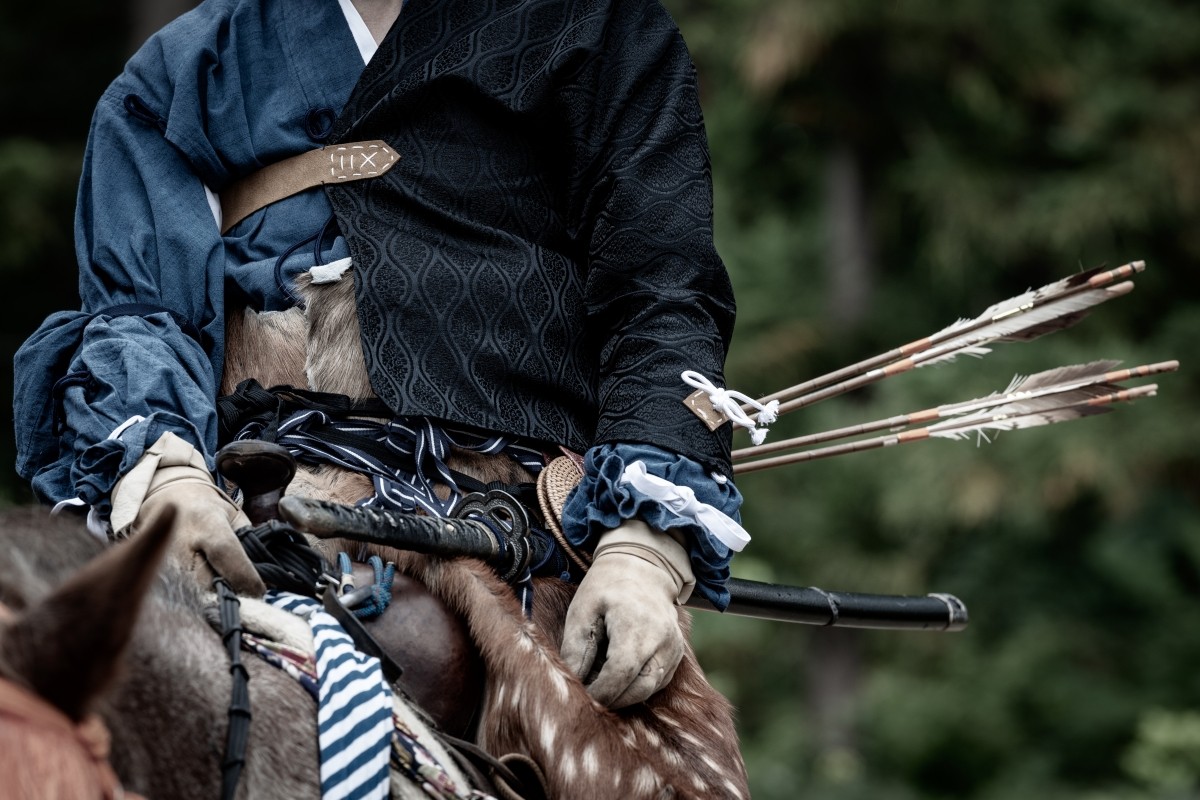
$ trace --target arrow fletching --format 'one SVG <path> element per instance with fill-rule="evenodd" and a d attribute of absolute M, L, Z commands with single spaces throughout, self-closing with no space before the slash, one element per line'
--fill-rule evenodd
<path fill-rule="evenodd" d="M 925 428 L 931 438 L 967 439 L 971 434 L 977 434 L 986 440 L 989 432 L 1008 431 L 1036 427 L 1063 422 L 1112 411 L 1112 404 L 1156 395 L 1158 386 L 1154 384 L 1128 389 L 1105 383 L 1057 394 L 1033 398 L 1003 405 L 963 417 L 957 417 Z"/>
<path fill-rule="evenodd" d="M 1116 383 L 1133 378 L 1146 377 L 1178 370 L 1178 361 L 1173 360 L 1118 370 L 1119 360 L 1102 360 L 1085 364 L 1060 367 L 1027 376 L 1016 375 L 1006 389 L 983 397 L 948 404 L 873 421 L 811 434 L 762 445 L 734 450 L 732 456 L 734 461 L 884 430 L 895 432 L 911 425 L 931 422 L 938 419 L 974 412 L 1030 398 L 1064 392 L 1085 386 L 1103 383 Z"/>
<path fill-rule="evenodd" d="M 1109 270 L 1101 268 L 1084 271 L 993 305 L 975 318 L 959 320 L 934 334 L 849 366 L 766 396 L 757 402 L 764 404 L 776 400 L 781 401 L 777 414 L 803 407 L 919 366 L 948 361 L 960 355 L 984 356 L 990 351 L 987 344 L 997 341 L 1028 341 L 1078 323 L 1095 305 L 1130 292 L 1134 285 L 1126 279 L 1146 268 L 1142 260 Z"/>
<path fill-rule="evenodd" d="M 950 361 L 959 355 L 984 356 L 991 350 L 983 345 L 995 342 L 1026 342 L 1070 327 L 1083 320 L 1094 306 L 1129 293 L 1135 287 L 1132 282 L 1126 281 L 1112 286 L 1082 291 L 1044 303 L 1018 315 L 1002 316 L 987 324 L 975 327 L 968 333 L 951 336 L 945 341 L 914 357 L 914 366 L 919 367 Z"/>
<path fill-rule="evenodd" d="M 738 474 L 840 455 L 919 441 L 931 438 L 964 439 L 973 434 L 990 442 L 990 434 L 1064 422 L 1110 411 L 1113 404 L 1154 396 L 1157 391 L 1157 384 L 1125 389 L 1114 383 L 1103 382 L 1043 395 L 1012 400 L 1002 397 L 989 408 L 927 426 L 872 438 L 735 464 L 733 471 Z"/>

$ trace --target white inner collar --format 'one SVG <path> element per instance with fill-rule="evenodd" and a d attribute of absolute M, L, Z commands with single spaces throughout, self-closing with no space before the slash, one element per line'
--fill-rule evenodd
<path fill-rule="evenodd" d="M 337 0 L 364 62 L 364 64 L 368 63 L 377 50 L 378 46 L 361 16 L 350 0 Z"/>

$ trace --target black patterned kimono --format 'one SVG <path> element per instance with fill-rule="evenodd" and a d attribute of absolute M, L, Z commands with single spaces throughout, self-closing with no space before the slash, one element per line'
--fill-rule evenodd
<path fill-rule="evenodd" d="M 730 426 L 711 432 L 681 402 L 691 391 L 679 373 L 696 369 L 721 386 L 735 309 L 727 273 L 713 246 L 710 168 L 693 64 L 675 24 L 656 0 L 410 0 L 363 75 L 332 133 L 331 142 L 385 139 L 401 157 L 390 173 L 372 180 L 326 187 L 354 258 L 363 346 L 374 389 L 395 413 L 439 418 L 584 451 L 595 443 L 644 443 L 671 450 L 728 475 Z"/>

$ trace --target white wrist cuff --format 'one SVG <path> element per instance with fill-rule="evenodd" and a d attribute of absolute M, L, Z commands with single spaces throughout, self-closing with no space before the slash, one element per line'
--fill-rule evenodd
<path fill-rule="evenodd" d="M 750 540 L 750 534 L 731 518 L 713 506 L 696 500 L 694 491 L 688 487 L 676 485 L 662 478 L 649 474 L 643 461 L 638 460 L 626 465 L 618 484 L 627 484 L 644 495 L 663 504 L 670 511 L 695 523 L 734 552 L 740 552 Z"/>

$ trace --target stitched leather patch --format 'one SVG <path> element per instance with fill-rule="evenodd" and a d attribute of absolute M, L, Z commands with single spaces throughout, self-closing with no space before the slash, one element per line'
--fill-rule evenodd
<path fill-rule="evenodd" d="M 394 151 L 381 141 L 364 142 L 328 146 L 321 149 L 328 157 L 330 177 L 336 181 L 356 180 L 373 177 L 384 173 L 392 167 L 398 157 Z"/>
<path fill-rule="evenodd" d="M 400 158 L 395 151 L 380 139 L 324 146 L 272 164 L 246 176 L 221 192 L 222 233 L 226 233 L 236 224 L 261 208 L 305 190 L 329 183 L 345 183 L 372 178 L 385 174 Z"/>
<path fill-rule="evenodd" d="M 728 418 L 721 412 L 715 409 L 705 392 L 698 389 L 682 401 L 712 432 L 728 421 Z"/>

